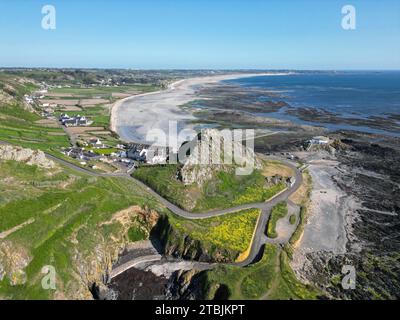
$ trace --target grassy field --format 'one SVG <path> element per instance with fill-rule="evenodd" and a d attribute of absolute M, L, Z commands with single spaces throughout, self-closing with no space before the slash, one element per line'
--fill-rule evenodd
<path fill-rule="evenodd" d="M 48 101 L 54 100 L 61 103 L 64 100 L 77 100 L 77 103 L 74 107 L 79 109 L 74 111 L 69 111 L 62 107 L 56 108 L 55 116 L 58 117 L 62 114 L 66 114 L 70 116 L 78 114 L 85 116 L 92 122 L 91 127 L 103 127 L 105 131 L 110 129 L 110 121 L 111 105 L 114 103 L 124 95 L 127 96 L 159 90 L 160 88 L 155 85 L 147 84 L 149 85 L 135 85 L 102 87 L 84 88 L 79 87 L 63 88 L 54 88 L 49 91 Z M 90 135 L 99 137 L 106 145 L 115 146 L 120 142 L 118 138 L 109 132 L 110 134 L 101 135 L 95 132 Z M 82 103 L 83 99 L 93 100 L 94 105 L 86 105 Z"/>
<path fill-rule="evenodd" d="M 276 231 L 276 225 L 278 220 L 283 218 L 287 215 L 288 211 L 286 202 L 282 202 L 278 204 L 271 210 L 271 214 L 268 222 L 267 229 L 267 236 L 270 238 L 274 238 L 278 237 L 278 235 Z"/>
<path fill-rule="evenodd" d="M 219 172 L 217 173 L 216 178 L 206 183 L 202 191 L 202 197 L 198 200 L 195 211 L 205 211 L 218 208 L 225 208 L 231 206 L 250 203 L 262 202 L 270 198 L 285 188 L 284 184 L 278 184 L 270 188 L 265 188 L 264 185 L 265 179 L 260 171 L 254 170 L 251 175 L 238 176 L 233 173 Z"/>
<path fill-rule="evenodd" d="M 89 151 L 90 150 L 94 152 L 95 154 L 102 155 L 109 155 L 113 153 L 118 152 L 119 150 L 115 148 L 104 148 L 100 149 L 92 148 L 87 148 L 86 146 L 85 150 Z"/>
<path fill-rule="evenodd" d="M 24 109 L 22 105 L 22 101 L 23 95 L 31 92 L 37 88 L 34 84 L 26 82 L 22 84 L 8 75 L 0 74 L 0 89 L 10 87 L 10 94 L 13 99 L 6 102 L 0 102 L 0 140 L 27 147 L 49 151 L 59 150 L 60 147 L 65 147 L 69 146 L 69 140 L 61 128 L 53 128 L 35 123 L 42 118 L 36 114 Z"/>
<path fill-rule="evenodd" d="M 233 214 L 205 219 L 197 220 L 188 220 L 172 215 L 169 216 L 169 221 L 171 225 L 182 233 L 188 235 L 194 240 L 198 240 L 207 245 L 215 246 L 216 247 L 239 252 L 244 252 L 249 247 L 260 211 L 257 209 L 251 209 L 237 212 Z"/>
<path fill-rule="evenodd" d="M 0 140 L 26 147 L 48 151 L 58 151 L 63 147 L 67 147 L 70 145 L 68 137 L 61 128 L 51 128 L 34 123 L 41 119 L 39 116 L 30 112 L 23 110 L 21 106 L 17 105 L 0 106 Z"/>
<path fill-rule="evenodd" d="M 25 110 L 22 105 L 22 99 L 24 94 L 30 93 L 39 88 L 28 82 L 15 81 L 13 77 L 9 75 L 0 73 L 0 90 L 6 88 L 10 93 L 13 100 L 6 102 L 0 103 L 0 140 L 25 147 L 35 149 L 40 149 L 58 155 L 61 148 L 70 146 L 69 137 L 61 128 L 42 125 L 36 122 L 42 119 L 38 114 Z M 84 88 L 77 87 L 65 88 L 57 88 L 50 90 L 49 94 L 61 94 L 72 95 L 64 98 L 67 99 L 76 99 L 76 97 L 87 99 L 107 99 L 111 104 L 119 98 L 112 96 L 112 93 L 135 94 L 153 91 L 159 89 L 156 85 L 130 85 L 128 86 Z M 59 116 L 62 112 L 73 116 L 78 113 L 86 116 L 93 121 L 92 127 L 102 127 L 106 130 L 109 130 L 110 118 L 110 107 L 103 104 L 87 107 L 82 106 L 80 111 L 65 111 L 59 110 L 55 112 L 55 116 Z M 98 135 L 103 142 L 111 146 L 117 145 L 119 141 L 116 137 L 110 134 Z M 58 99 L 58 97 L 49 97 L 53 99 Z"/>
<path fill-rule="evenodd" d="M 107 86 L 87 88 L 77 87 L 73 87 L 67 88 L 67 87 L 51 89 L 49 93 L 56 94 L 63 98 L 63 93 L 67 96 L 64 98 L 71 98 L 71 96 L 76 96 L 80 98 L 88 98 L 99 97 L 107 99 L 111 98 L 113 93 L 124 93 L 129 94 L 142 93 L 154 91 L 158 89 L 158 87 L 154 85 L 149 84 L 141 85 L 136 85 L 114 86 L 105 87 Z"/>
<path fill-rule="evenodd" d="M 186 198 L 185 195 L 190 188 L 185 186 L 177 179 L 176 174 L 178 169 L 178 165 L 168 165 L 164 166 L 144 166 L 140 167 L 133 172 L 132 176 L 142 181 L 149 186 L 158 193 L 163 196 L 170 201 L 174 203 L 183 207 L 188 206 L 185 202 Z"/>
<path fill-rule="evenodd" d="M 90 107 L 87 108 L 83 107 L 78 111 L 59 111 L 55 112 L 55 116 L 58 118 L 61 114 L 66 114 L 70 116 L 73 116 L 78 114 L 86 117 L 92 121 L 94 122 L 90 125 L 93 127 L 104 127 L 104 129 L 108 129 L 110 121 L 110 113 L 109 109 L 103 106 L 99 105 L 98 106 Z"/>
<path fill-rule="evenodd" d="M 76 296 L 77 292 L 86 291 L 86 280 L 95 279 L 95 274 L 106 270 L 112 255 L 124 241 L 143 239 L 148 225 L 134 215 L 122 224 L 123 220 L 113 220 L 113 215 L 117 212 L 134 205 L 162 210 L 147 194 L 128 179 L 98 178 L 89 177 L 66 170 L 44 171 L 36 167 L 10 161 L 0 163 L 0 262 L 7 275 L 0 280 L 0 298 L 42 299 Z M 53 265 L 57 273 L 57 291 L 43 290 L 41 284 L 41 268 L 46 265 Z M 22 281 L 25 277 L 27 282 Z"/>
<path fill-rule="evenodd" d="M 222 265 L 213 270 L 205 272 L 205 295 L 207 299 L 213 299 L 219 287 L 224 287 L 229 299 L 279 299 L 283 300 L 292 299 L 316 299 L 318 294 L 315 289 L 305 285 L 298 281 L 290 267 L 285 252 L 280 249 L 278 245 L 267 244 L 261 261 L 246 268 L 242 268 L 233 266 Z"/>
<path fill-rule="evenodd" d="M 265 179 L 261 172 L 256 170 L 251 175 L 243 176 L 238 176 L 233 173 L 218 172 L 215 178 L 208 182 L 201 188 L 196 185 L 185 186 L 177 177 L 178 167 L 175 165 L 165 165 L 167 166 L 147 167 L 141 167 L 134 172 L 133 176 L 141 180 L 170 201 L 185 209 L 195 212 L 201 212 L 226 208 L 242 204 L 260 202 L 267 200 L 285 188 L 284 184 L 278 184 L 270 188 L 265 188 L 264 183 Z"/>

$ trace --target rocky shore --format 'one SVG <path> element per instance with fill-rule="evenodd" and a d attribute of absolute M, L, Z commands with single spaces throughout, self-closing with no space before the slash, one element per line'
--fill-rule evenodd
<path fill-rule="evenodd" d="M 337 238 L 333 243 L 342 245 L 330 247 L 321 247 L 322 237 L 320 242 L 315 242 L 314 250 L 307 250 L 307 241 L 311 236 L 307 233 L 315 230 L 318 219 L 311 217 L 305 231 L 302 242 L 296 252 L 293 267 L 300 278 L 316 285 L 329 294 L 330 298 L 347 299 L 398 299 L 400 295 L 400 282 L 398 276 L 400 265 L 399 257 L 400 245 L 399 237 L 400 231 L 399 217 L 400 211 L 400 201 L 398 196 L 400 185 L 400 166 L 398 160 L 400 156 L 400 141 L 395 138 L 351 132 L 340 132 L 334 136 L 340 142 L 336 147 L 335 154 L 329 156 L 337 161 L 336 170 L 332 171 L 329 177 L 344 197 L 339 201 L 343 204 L 350 202 L 351 210 L 340 209 L 344 219 L 342 224 L 345 238 Z M 354 267 L 356 272 L 356 286 L 354 290 L 344 290 L 341 283 L 344 276 L 342 269 L 345 265 Z M 324 211 L 320 211 L 314 215 L 323 215 Z"/>

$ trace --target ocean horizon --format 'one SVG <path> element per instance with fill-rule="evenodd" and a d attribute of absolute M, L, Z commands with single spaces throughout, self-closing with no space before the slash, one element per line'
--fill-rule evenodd
<path fill-rule="evenodd" d="M 319 125 L 331 130 L 352 130 L 371 133 L 381 133 L 391 135 L 400 136 L 400 71 L 334 71 L 330 72 L 299 72 L 277 77 L 265 76 L 259 76 L 222 81 L 223 83 L 239 85 L 243 88 L 253 88 L 265 90 L 265 96 L 260 96 L 258 100 L 285 101 L 289 106 L 284 107 L 275 112 L 257 113 L 258 115 L 291 121 L 298 124 Z M 321 120 L 319 116 L 316 120 L 309 116 L 306 120 L 300 114 L 305 110 L 313 110 L 334 117 L 336 121 Z M 391 121 L 392 124 L 399 126 L 399 132 L 392 129 L 378 128 L 373 124 L 373 120 Z"/>

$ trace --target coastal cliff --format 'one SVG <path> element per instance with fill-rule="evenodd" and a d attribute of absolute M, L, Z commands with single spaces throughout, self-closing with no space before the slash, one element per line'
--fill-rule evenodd
<path fill-rule="evenodd" d="M 171 224 L 167 215 L 162 215 L 152 232 L 152 236 L 159 239 L 164 254 L 189 260 L 193 260 L 203 262 L 233 262 L 240 255 L 239 251 L 220 248 L 206 242 L 193 239 L 190 235 L 186 234 Z"/>

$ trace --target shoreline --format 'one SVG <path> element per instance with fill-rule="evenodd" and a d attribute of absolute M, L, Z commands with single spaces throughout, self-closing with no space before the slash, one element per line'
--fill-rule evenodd
<path fill-rule="evenodd" d="M 133 127 L 141 127 L 142 136 L 146 130 L 155 129 L 167 129 L 165 123 L 161 124 L 161 121 L 170 120 L 194 120 L 195 118 L 189 113 L 184 114 L 180 109 L 179 106 L 185 103 L 195 100 L 195 86 L 202 86 L 228 80 L 261 76 L 283 76 L 293 74 L 291 73 L 235 73 L 231 74 L 195 77 L 177 80 L 168 85 L 166 89 L 149 92 L 131 96 L 116 101 L 111 108 L 110 121 L 110 130 L 118 135 L 123 142 L 140 142 L 135 139 L 127 139 L 128 133 L 120 134 L 125 130 L 120 128 L 125 125 L 126 128 Z M 128 110 L 125 106 L 125 111 L 126 118 L 122 116 L 123 122 L 120 117 L 121 108 L 131 101 L 130 106 L 137 101 L 138 103 L 147 104 L 147 108 L 143 107 Z M 140 113 L 147 112 L 149 117 L 140 115 L 141 120 L 131 116 L 135 111 Z M 162 115 L 159 113 L 163 111 L 166 113 L 163 119 L 161 120 Z M 158 99 L 151 99 L 151 97 L 159 95 Z M 152 121 L 152 124 L 145 122 Z M 164 107 L 159 105 L 164 103 Z"/>

